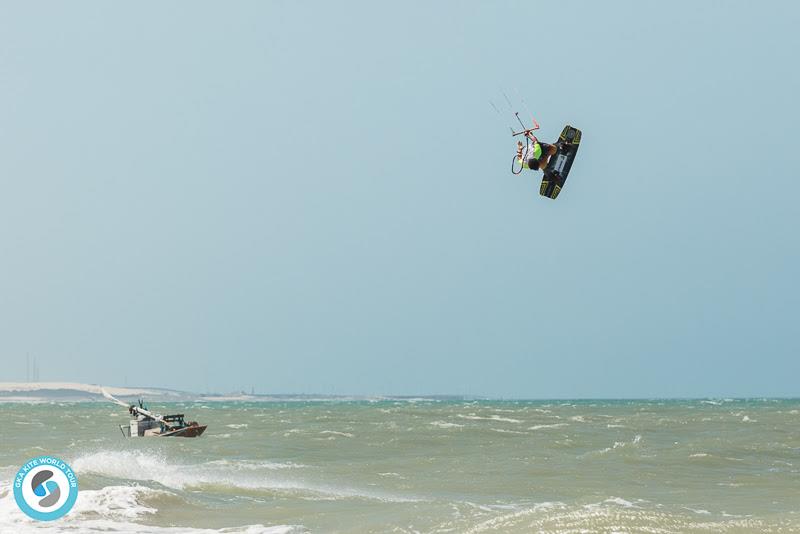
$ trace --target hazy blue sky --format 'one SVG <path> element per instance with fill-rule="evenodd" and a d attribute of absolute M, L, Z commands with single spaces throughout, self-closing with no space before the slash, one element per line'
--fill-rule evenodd
<path fill-rule="evenodd" d="M 286 2 L 0 2 L 0 380 L 25 380 L 25 352 L 38 357 L 42 379 L 161 386 L 192 390 L 385 394 L 445 393 L 529 397 L 718 396 L 798 395 L 799 361 L 800 177 L 795 139 L 800 116 L 798 63 L 800 8 L 796 2 Z M 554 139 L 567 122 L 584 130 L 583 144 L 564 191 L 556 202 L 538 196 L 539 174 L 511 175 L 510 113 L 498 118 L 488 100 L 504 110 L 503 89 L 517 104 L 521 95 L 542 124 L 542 139 Z"/>

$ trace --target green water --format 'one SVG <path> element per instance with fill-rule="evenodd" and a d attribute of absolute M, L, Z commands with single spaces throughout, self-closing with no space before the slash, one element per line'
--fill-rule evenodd
<path fill-rule="evenodd" d="M 110 404 L 0 404 L 0 532 L 285 532 L 800 532 L 800 400 L 713 401 L 443 402 L 423 401 L 242 403 L 153 405 L 163 413 L 179 412 L 210 426 L 203 437 L 195 439 L 123 438 L 117 426 L 127 421 L 127 413 Z M 50 525 L 27 520 L 15 507 L 9 484 L 19 466 L 31 457 L 50 453 L 69 462 L 78 475 L 81 491 L 76 508 L 64 519 Z"/>

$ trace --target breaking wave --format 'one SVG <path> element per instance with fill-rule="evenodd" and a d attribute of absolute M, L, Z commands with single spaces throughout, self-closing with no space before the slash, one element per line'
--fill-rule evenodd
<path fill-rule="evenodd" d="M 134 452 L 100 451 L 81 456 L 71 463 L 75 470 L 134 482 L 153 482 L 175 490 L 210 488 L 272 492 L 310 499 L 326 500 L 335 499 L 363 499 L 390 502 L 412 502 L 416 499 L 374 491 L 322 483 L 306 479 L 312 475 L 291 477 L 280 472 L 307 468 L 301 464 L 268 462 L 219 460 L 192 465 L 170 462 L 162 455 L 152 452 Z"/>

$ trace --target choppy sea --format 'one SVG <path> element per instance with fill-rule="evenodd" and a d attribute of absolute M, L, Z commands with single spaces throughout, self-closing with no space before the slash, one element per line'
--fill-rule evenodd
<path fill-rule="evenodd" d="M 168 404 L 151 406 L 162 413 L 179 412 L 210 427 L 201 438 L 124 438 L 118 427 L 129 419 L 123 409 L 104 403 L 0 404 L 0 532 L 172 533 L 419 532 L 429 533 L 532 532 L 564 533 L 621 532 L 800 532 L 800 400 L 546 401 L 446 401 L 410 400 Z M 80 492 L 75 508 L 64 519 L 48 523 L 31 521 L 16 508 L 10 482 L 24 461 L 46 453 L 65 459 L 79 476 Z"/>

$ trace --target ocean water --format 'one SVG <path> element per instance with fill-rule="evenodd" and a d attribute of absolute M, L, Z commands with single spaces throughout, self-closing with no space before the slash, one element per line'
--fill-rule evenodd
<path fill-rule="evenodd" d="M 0 404 L 0 532 L 80 532 L 193 533 L 396 532 L 400 533 L 561 532 L 800 532 L 800 400 L 594 401 L 421 401 L 184 403 L 151 406 L 162 413 L 180 412 L 209 426 L 205 435 L 196 439 L 123 438 L 117 426 L 127 421 L 127 413 L 110 403 Z M 51 454 L 67 460 L 79 476 L 80 495 L 69 516 L 52 523 L 35 523 L 16 509 L 10 481 L 23 462 L 40 454 Z"/>

